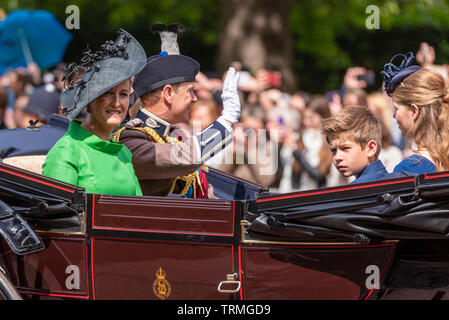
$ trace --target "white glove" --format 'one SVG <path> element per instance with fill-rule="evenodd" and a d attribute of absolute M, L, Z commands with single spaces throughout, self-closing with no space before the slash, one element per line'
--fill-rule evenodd
<path fill-rule="evenodd" d="M 144 123 L 143 122 L 141 119 L 137 118 L 134 119 L 130 120 L 125 124 L 125 126 L 128 130 L 129 129 L 139 126 Z"/>
<path fill-rule="evenodd" d="M 223 101 L 223 109 L 222 114 L 219 119 L 226 120 L 230 122 L 234 125 L 237 123 L 240 116 L 241 110 L 241 106 L 238 91 L 238 87 L 239 73 L 236 73 L 234 68 L 230 67 L 226 75 L 223 86 L 223 91 L 221 97 Z"/>

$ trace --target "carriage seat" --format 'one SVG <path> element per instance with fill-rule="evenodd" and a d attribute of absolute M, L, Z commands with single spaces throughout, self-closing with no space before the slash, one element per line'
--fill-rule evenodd
<path fill-rule="evenodd" d="M 43 163 L 45 162 L 46 156 L 47 155 L 26 155 L 22 156 L 16 156 L 2 159 L 2 162 L 9 165 L 13 166 L 39 174 L 42 174 Z"/>

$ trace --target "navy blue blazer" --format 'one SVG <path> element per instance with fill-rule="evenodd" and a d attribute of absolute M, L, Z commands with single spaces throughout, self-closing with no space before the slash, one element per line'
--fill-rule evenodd
<path fill-rule="evenodd" d="M 404 171 L 410 172 L 416 174 L 432 173 L 436 171 L 436 166 L 431 161 L 424 157 L 416 154 L 410 156 L 402 161 L 394 168 L 393 172 Z"/>
<path fill-rule="evenodd" d="M 0 160 L 6 158 L 17 156 L 30 155 L 46 155 L 48 152 L 60 138 L 64 135 L 68 128 L 69 120 L 53 113 L 49 118 L 49 119 L 47 124 L 33 128 L 21 128 L 0 130 Z"/>
<path fill-rule="evenodd" d="M 350 184 L 360 183 L 386 179 L 391 179 L 401 177 L 409 176 L 414 175 L 403 171 L 399 172 L 388 173 L 383 164 L 380 160 L 376 160 L 365 167 L 354 181 L 353 180 Z"/>

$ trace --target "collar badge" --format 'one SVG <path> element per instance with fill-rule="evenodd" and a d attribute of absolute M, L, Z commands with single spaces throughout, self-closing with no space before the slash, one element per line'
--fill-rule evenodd
<path fill-rule="evenodd" d="M 159 126 L 157 122 L 155 122 L 157 121 L 151 118 L 152 117 L 148 117 L 145 122 L 146 126 L 147 126 L 153 129 L 158 128 L 159 128 Z"/>

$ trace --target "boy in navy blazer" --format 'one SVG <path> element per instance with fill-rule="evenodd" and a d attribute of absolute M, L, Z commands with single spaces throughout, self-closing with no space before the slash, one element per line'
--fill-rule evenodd
<path fill-rule="evenodd" d="M 382 162 L 378 158 L 381 148 L 381 139 L 382 137 L 381 126 L 377 118 L 368 110 L 362 107 L 346 107 L 343 110 L 329 118 L 323 120 L 321 126 L 321 130 L 324 135 L 332 153 L 333 162 L 335 166 L 342 175 L 346 177 L 355 176 L 355 180 L 350 183 L 352 184 L 399 177 L 404 175 L 401 173 L 392 174 L 387 172 Z"/>

